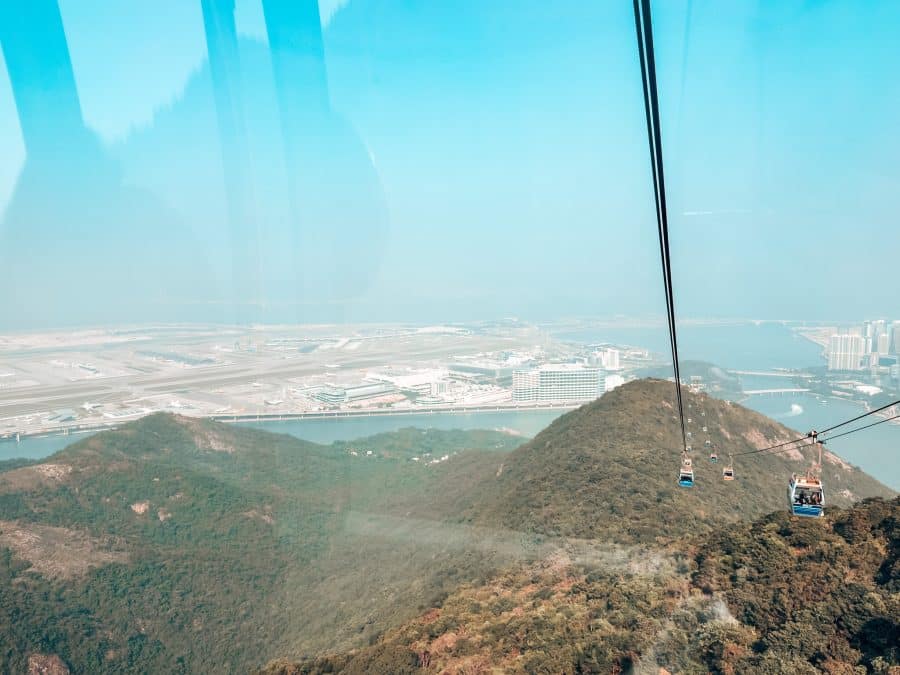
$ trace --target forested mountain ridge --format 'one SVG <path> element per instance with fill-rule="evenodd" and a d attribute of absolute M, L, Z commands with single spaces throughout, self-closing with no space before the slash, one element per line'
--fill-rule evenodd
<path fill-rule="evenodd" d="M 692 436 L 695 488 L 685 490 L 676 484 L 680 464 L 681 430 L 675 415 L 674 386 L 662 380 L 639 380 L 627 384 L 558 419 L 528 443 L 510 453 L 498 478 L 477 496 L 469 513 L 473 521 L 549 535 L 609 539 L 622 543 L 660 542 L 708 529 L 721 523 L 759 517 L 785 505 L 787 481 L 793 472 L 804 472 L 816 456 L 811 448 L 793 446 L 778 453 L 741 454 L 799 437 L 797 432 L 742 406 L 684 390 L 685 415 L 691 420 L 687 427 Z M 864 496 L 892 497 L 893 491 L 831 452 L 825 452 L 822 471 L 830 506 L 848 506 Z M 722 468 L 729 460 L 734 455 L 735 481 L 722 481 Z M 718 462 L 709 462 L 710 450 L 718 452 Z M 707 437 L 714 447 L 703 447 Z"/>
<path fill-rule="evenodd" d="M 154 415 L 78 442 L 38 463 L 13 462 L 0 476 L 0 672 L 26 672 L 30 655 L 56 655 L 75 672 L 242 672 L 270 657 L 364 643 L 378 626 L 391 625 L 415 613 L 419 604 L 434 602 L 465 580 L 475 579 L 511 559 L 506 552 L 465 551 L 465 542 L 424 541 L 430 514 L 429 484 L 457 460 L 510 449 L 523 441 L 506 433 L 408 429 L 354 442 L 323 446 L 257 430 L 170 415 Z M 397 493 L 419 504 L 414 524 L 396 517 L 390 506 Z M 431 460 L 447 455 L 447 461 L 432 465 Z"/>
<path fill-rule="evenodd" d="M 276 660 L 260 671 L 266 675 L 316 675 L 326 673 L 444 673 L 455 675 L 478 673 L 742 673 L 760 675 L 869 672 L 896 675 L 900 668 L 900 500 L 869 499 L 846 510 L 832 510 L 824 521 L 794 519 L 783 510 L 752 523 L 743 522 L 652 554 L 640 547 L 598 550 L 591 557 L 574 545 L 534 564 L 514 568 L 484 584 L 462 587 L 439 606 L 388 632 L 370 647 L 298 662 Z"/>
<path fill-rule="evenodd" d="M 389 672 L 446 667 L 451 672 L 475 672 L 493 665 L 511 670 L 551 672 L 556 661 L 591 673 L 655 662 L 689 670 L 713 662 L 680 652 L 679 640 L 696 639 L 673 628 L 729 606 L 742 625 L 755 631 L 749 602 L 728 580 L 744 576 L 746 564 L 730 573 L 712 547 L 738 551 L 769 531 L 748 523 L 769 512 L 780 528 L 794 528 L 785 512 L 785 484 L 790 472 L 805 468 L 809 454 L 753 455 L 735 461 L 736 481 L 720 479 L 725 455 L 793 437 L 795 432 L 735 405 L 692 394 L 685 398 L 693 419 L 702 413 L 722 460 L 714 465 L 703 454 L 701 425 L 693 421 L 697 486 L 689 491 L 676 486 L 680 432 L 674 417 L 671 382 L 635 381 L 559 419 L 530 442 L 503 432 L 408 429 L 329 447 L 227 424 L 158 414 L 81 441 L 39 463 L 0 465 L 0 668 L 0 672 L 24 672 L 31 658 L 61 664 L 75 672 L 242 672 L 281 657 L 280 668 Z M 830 519 L 861 497 L 892 497 L 890 489 L 830 454 L 824 468 Z M 858 643 L 855 630 L 828 638 L 850 645 L 830 654 L 840 662 L 875 663 L 876 642 Z M 870 569 L 891 537 L 875 533 L 867 555 Z M 729 641 L 754 652 L 766 636 L 758 631 L 753 642 Z M 865 624 L 880 618 L 875 605 L 859 614 Z M 888 582 L 897 575 L 885 558 L 878 567 Z M 834 524 L 838 538 L 824 538 L 831 556 L 843 537 Z M 796 532 L 813 532 L 824 523 L 800 523 Z"/>

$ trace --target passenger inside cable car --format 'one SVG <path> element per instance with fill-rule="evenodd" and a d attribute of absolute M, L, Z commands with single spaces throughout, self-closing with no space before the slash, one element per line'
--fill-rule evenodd
<path fill-rule="evenodd" d="M 820 480 L 812 476 L 801 476 L 793 475 L 789 484 L 789 505 L 793 514 L 805 517 L 820 517 L 824 515 L 824 491 Z"/>

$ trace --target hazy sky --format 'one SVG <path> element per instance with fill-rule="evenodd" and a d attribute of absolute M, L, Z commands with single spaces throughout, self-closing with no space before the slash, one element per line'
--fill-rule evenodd
<path fill-rule="evenodd" d="M 388 237 L 365 290 L 339 310 L 343 318 L 461 319 L 512 314 L 539 317 L 580 314 L 656 313 L 663 307 L 647 148 L 631 3 L 529 0 L 320 0 L 330 96 L 334 110 L 346 121 L 376 171 L 389 219 Z M 895 262 L 900 254 L 900 229 L 896 222 L 898 79 L 900 2 L 754 0 L 729 2 L 671 0 L 653 3 L 677 302 L 682 315 L 790 318 L 852 318 L 869 314 L 900 314 Z M 171 154 L 131 160 L 171 124 L 190 130 L 193 92 L 208 75 L 200 0 L 59 0 L 85 122 L 125 165 L 125 180 L 153 193 L 207 242 L 219 216 L 199 217 L 179 201 L 179 190 L 220 214 L 221 166 L 209 163 L 166 186 L 164 176 L 201 153 L 183 130 Z M 26 158 L 8 80 L 0 60 L 0 210 L 9 200 Z M 247 110 L 255 172 L 284 163 L 279 148 L 267 140 L 266 84 L 262 75 L 249 84 Z M 249 47 L 266 42 L 260 0 L 237 0 L 237 31 L 246 38 L 245 68 L 256 59 Z M 276 268 L 277 248 L 293 247 L 272 224 L 273 253 L 259 264 Z M 267 227 L 281 216 L 261 202 L 259 220 Z M 1 305 L 7 317 L 18 312 L 14 297 Z M 228 302 L 229 286 L 223 282 L 216 301 Z M 270 297 L 273 304 L 292 301 L 290 292 Z M 353 252 L 341 265 L 358 265 Z"/>

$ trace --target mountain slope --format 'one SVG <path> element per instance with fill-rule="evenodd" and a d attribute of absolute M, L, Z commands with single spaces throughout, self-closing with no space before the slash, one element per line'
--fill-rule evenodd
<path fill-rule="evenodd" d="M 793 449 L 777 454 L 764 453 L 735 458 L 736 481 L 724 482 L 720 473 L 729 453 L 737 454 L 798 437 L 798 433 L 746 408 L 685 390 L 684 404 L 692 422 L 696 487 L 688 489 L 677 486 L 681 442 L 679 425 L 674 419 L 673 384 L 659 380 L 639 380 L 627 384 L 562 417 L 505 459 L 502 473 L 487 485 L 481 485 L 468 513 L 473 522 L 546 535 L 612 539 L 620 543 L 666 540 L 709 529 L 720 523 L 755 518 L 786 506 L 786 486 L 791 473 L 805 471 L 812 459 L 812 451 Z M 862 497 L 892 497 L 893 491 L 831 453 L 825 453 L 823 476 L 829 506 L 848 506 Z M 703 446 L 703 423 L 719 455 L 719 463 L 711 463 Z"/>
<path fill-rule="evenodd" d="M 395 624 L 414 614 L 419 603 L 436 601 L 464 581 L 473 581 L 511 558 L 503 552 L 467 551 L 465 541 L 422 540 L 428 522 L 414 524 L 394 518 L 385 504 L 392 492 L 417 495 L 422 509 L 427 509 L 426 476 L 442 466 L 409 461 L 411 456 L 427 453 L 453 456 L 475 446 L 506 450 L 522 441 L 505 433 L 407 430 L 347 444 L 321 446 L 284 436 L 202 420 L 156 415 L 76 443 L 43 462 L 0 472 L 0 672 L 25 672 L 29 654 L 57 654 L 78 672 L 241 672 L 260 663 L 260 655 L 311 654 L 326 647 L 363 645 L 376 627 Z"/>
<path fill-rule="evenodd" d="M 200 420 L 158 414 L 84 440 L 38 464 L 0 469 L 0 627 L 0 672 L 25 670 L 29 654 L 55 656 L 82 672 L 239 672 L 282 656 L 290 663 L 331 650 L 342 655 L 301 666 L 344 667 L 355 659 L 376 672 L 396 672 L 452 657 L 465 666 L 469 656 L 552 673 L 554 660 L 603 673 L 645 659 L 690 663 L 675 638 L 681 618 L 716 612 L 728 590 L 720 578 L 743 574 L 701 564 L 702 580 L 689 577 L 709 533 L 745 532 L 745 521 L 777 509 L 777 521 L 787 520 L 784 503 L 787 475 L 805 466 L 803 457 L 754 455 L 736 464 L 738 481 L 723 483 L 719 466 L 697 457 L 697 487 L 688 491 L 677 486 L 679 430 L 672 418 L 672 383 L 639 380 L 562 417 L 529 443 L 504 433 L 411 429 L 323 447 L 287 436 Z M 793 437 L 794 433 L 755 413 L 690 394 L 691 412 L 704 406 L 713 441 L 737 451 Z M 893 495 L 885 486 L 832 456 L 824 468 L 830 508 L 858 497 Z M 402 638 L 399 652 L 383 634 L 438 606 L 419 621 L 431 637 Z M 477 625 L 493 626 L 491 636 L 467 641 Z M 715 587 L 717 602 L 692 594 Z"/>
<path fill-rule="evenodd" d="M 754 523 L 741 523 L 688 545 L 681 543 L 653 556 L 641 548 L 623 549 L 618 556 L 581 557 L 571 547 L 535 564 L 513 569 L 481 586 L 468 586 L 451 595 L 442 605 L 387 633 L 372 646 L 303 662 L 275 661 L 261 671 L 268 675 L 335 673 L 553 673 L 745 673 L 759 675 L 809 673 L 895 673 L 900 667 L 900 498 L 889 502 L 875 498 L 845 510 L 832 510 L 824 521 L 798 520 L 781 511 Z"/>
<path fill-rule="evenodd" d="M 829 512 L 824 520 L 795 519 L 786 511 L 786 482 L 792 472 L 805 470 L 812 458 L 808 450 L 736 457 L 736 481 L 722 481 L 721 463 L 711 464 L 702 449 L 695 452 L 696 487 L 687 490 L 676 485 L 681 430 L 674 416 L 672 383 L 656 380 L 634 381 L 558 419 L 531 441 L 501 456 L 475 453 L 432 477 L 443 484 L 445 493 L 435 498 L 436 513 L 476 529 L 545 542 L 544 546 L 484 584 L 466 584 L 420 616 L 388 631 L 371 646 L 300 661 L 278 660 L 266 667 L 265 673 L 479 673 L 484 672 L 609 673 L 707 672 L 746 673 L 850 672 L 859 667 L 881 672 L 900 663 L 896 648 L 900 501 L 889 488 L 828 452 L 823 469 Z M 685 398 L 695 445 L 702 448 L 704 423 L 722 459 L 803 435 L 742 407 L 686 391 Z M 451 488 L 466 478 L 470 486 L 459 491 Z"/>

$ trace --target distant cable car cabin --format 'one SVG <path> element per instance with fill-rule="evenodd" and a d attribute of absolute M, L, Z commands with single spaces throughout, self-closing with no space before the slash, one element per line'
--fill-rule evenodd
<path fill-rule="evenodd" d="M 682 458 L 682 462 L 678 482 L 681 487 L 693 487 L 694 483 L 694 476 L 692 466 L 692 462 L 690 458 L 685 455 Z"/>
<path fill-rule="evenodd" d="M 707 425 L 706 427 L 705 424 L 702 428 L 702 431 L 705 433 L 709 432 L 708 431 Z"/>
<path fill-rule="evenodd" d="M 714 451 L 712 451 L 709 456 L 709 458 L 710 462 L 717 463 L 718 459 L 717 453 Z"/>
<path fill-rule="evenodd" d="M 712 446 L 711 440 L 710 439 L 706 439 L 704 443 L 704 447 L 709 448 Z"/>
<path fill-rule="evenodd" d="M 818 461 L 812 465 L 805 475 L 792 474 L 788 487 L 788 493 L 789 507 L 793 515 L 804 517 L 822 517 L 824 513 L 825 502 L 823 485 L 820 476 L 821 467 L 822 445 L 817 438 L 817 432 L 813 431 L 809 434 L 818 451 Z"/>
<path fill-rule="evenodd" d="M 732 481 L 735 479 L 734 474 L 733 461 L 733 457 L 729 454 L 729 462 L 727 466 L 723 467 L 722 478 L 726 481 Z"/>

